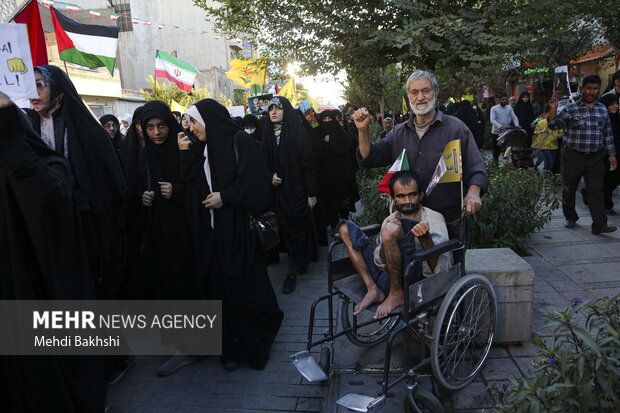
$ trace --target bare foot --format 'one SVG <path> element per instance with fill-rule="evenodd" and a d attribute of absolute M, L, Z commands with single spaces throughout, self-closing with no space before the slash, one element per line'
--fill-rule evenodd
<path fill-rule="evenodd" d="M 366 294 L 360 303 L 355 306 L 353 314 L 356 316 L 360 314 L 364 310 L 374 303 L 383 301 L 385 298 L 385 294 L 376 286 L 369 288 Z"/>
<path fill-rule="evenodd" d="M 402 292 L 398 293 L 395 293 L 391 290 L 387 298 L 378 308 L 375 314 L 374 318 L 377 319 L 383 318 L 389 315 L 393 311 L 404 304 L 404 297 Z"/>

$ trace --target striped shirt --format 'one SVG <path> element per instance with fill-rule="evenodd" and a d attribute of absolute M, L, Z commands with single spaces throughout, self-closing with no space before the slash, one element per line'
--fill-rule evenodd
<path fill-rule="evenodd" d="M 610 119 L 606 106 L 598 102 L 594 103 L 593 107 L 588 107 L 582 100 L 568 105 L 552 120 L 547 121 L 549 128 L 553 130 L 564 129 L 564 145 L 569 148 L 580 152 L 589 153 L 593 153 L 605 148 L 610 156 L 616 154 Z"/>

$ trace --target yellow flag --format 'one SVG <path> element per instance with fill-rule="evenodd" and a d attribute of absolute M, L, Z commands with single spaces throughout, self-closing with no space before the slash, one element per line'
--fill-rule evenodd
<path fill-rule="evenodd" d="M 280 90 L 279 95 L 284 97 L 288 99 L 293 107 L 297 105 L 297 101 L 295 88 L 295 84 L 293 78 L 291 78 Z"/>
<path fill-rule="evenodd" d="M 462 181 L 462 167 L 461 152 L 460 139 L 456 139 L 447 143 L 443 152 L 443 157 L 446 167 L 446 171 L 439 181 L 439 183 L 456 182 Z"/>
<path fill-rule="evenodd" d="M 408 113 L 407 106 L 407 104 L 405 99 L 403 96 L 402 101 L 402 114 L 404 115 Z"/>
<path fill-rule="evenodd" d="M 181 105 L 173 99 L 172 98 L 170 105 L 170 110 L 173 111 L 177 111 L 183 114 L 187 112 L 187 108 Z"/>
<path fill-rule="evenodd" d="M 255 84 L 262 86 L 265 82 L 267 67 L 267 56 L 261 56 L 253 59 L 238 59 L 230 60 L 231 69 L 226 72 L 226 76 L 230 79 L 236 82 L 242 86 L 248 88 Z"/>

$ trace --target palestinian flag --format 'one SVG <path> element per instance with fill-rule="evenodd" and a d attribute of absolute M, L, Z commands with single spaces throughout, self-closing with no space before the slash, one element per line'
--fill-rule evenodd
<path fill-rule="evenodd" d="M 155 71 L 155 78 L 165 78 L 176 84 L 180 89 L 186 92 L 191 91 L 196 75 L 200 73 L 195 67 L 188 63 L 174 57 L 164 52 L 157 50 L 156 54 Z"/>
<path fill-rule="evenodd" d="M 58 12 L 54 8 L 50 8 L 52 19 L 57 40 L 58 48 L 61 60 L 68 61 L 73 63 L 91 68 L 100 67 L 106 67 L 112 75 L 114 71 L 119 31 L 119 28 L 107 26 L 92 25 L 80 24 Z"/>
<path fill-rule="evenodd" d="M 387 194 L 390 194 L 389 185 L 389 181 L 392 176 L 395 173 L 399 171 L 410 170 L 408 159 L 406 153 L 406 149 L 403 150 L 397 159 L 388 171 L 378 186 L 378 190 Z"/>

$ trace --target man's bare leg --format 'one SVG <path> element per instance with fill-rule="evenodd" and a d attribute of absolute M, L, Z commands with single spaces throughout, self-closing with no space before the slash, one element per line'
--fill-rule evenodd
<path fill-rule="evenodd" d="M 355 306 L 353 314 L 357 316 L 364 310 L 374 303 L 383 301 L 385 299 L 385 295 L 376 285 L 369 272 L 361 252 L 353 248 L 353 244 L 348 231 L 348 226 L 343 223 L 338 229 L 339 235 L 345 246 L 345 248 L 353 266 L 360 277 L 366 286 L 367 292 L 362 301 Z"/>
<path fill-rule="evenodd" d="M 389 222 L 381 233 L 382 246 L 381 247 L 381 256 L 383 261 L 386 265 L 388 273 L 390 277 L 390 290 L 387 298 L 378 308 L 374 316 L 376 319 L 385 317 L 397 308 L 404 304 L 404 294 L 401 270 L 401 252 L 398 242 L 403 236 L 402 227 L 396 223 Z"/>

